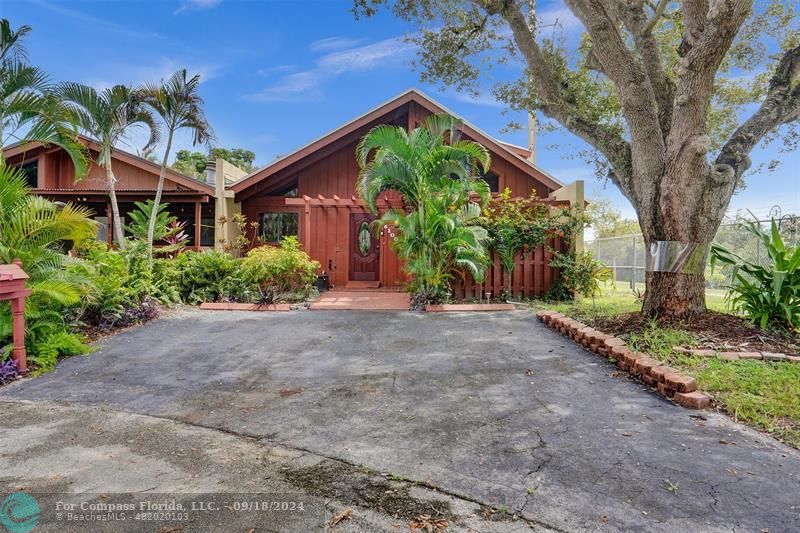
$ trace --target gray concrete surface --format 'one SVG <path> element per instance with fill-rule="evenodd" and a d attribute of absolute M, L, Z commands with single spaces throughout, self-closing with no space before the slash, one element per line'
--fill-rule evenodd
<path fill-rule="evenodd" d="M 542 326 L 527 312 L 424 315 L 405 313 L 336 312 L 247 313 L 190 311 L 121 333 L 105 341 L 94 355 L 63 361 L 53 373 L 0 389 L 0 399 L 101 407 L 164 418 L 250 437 L 267 446 L 278 446 L 415 482 L 451 497 L 500 509 L 493 517 L 519 514 L 530 523 L 564 531 L 800 531 L 800 454 L 775 441 L 712 412 L 699 414 L 673 405 L 614 372 L 615 368 Z M 357 502 L 336 470 L 312 467 L 285 481 L 308 494 Z"/>

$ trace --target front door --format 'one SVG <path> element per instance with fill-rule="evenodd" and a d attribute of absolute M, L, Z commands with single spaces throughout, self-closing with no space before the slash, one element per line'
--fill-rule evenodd
<path fill-rule="evenodd" d="M 379 255 L 379 240 L 375 236 L 372 224 L 376 217 L 367 213 L 358 213 L 350 215 L 350 256 L 349 277 L 350 281 L 378 281 Z"/>

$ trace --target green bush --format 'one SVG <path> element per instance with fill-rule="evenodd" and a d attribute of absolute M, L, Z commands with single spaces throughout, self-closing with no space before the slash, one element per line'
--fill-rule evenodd
<path fill-rule="evenodd" d="M 550 266 L 561 270 L 557 283 L 552 290 L 551 295 L 557 299 L 573 299 L 576 294 L 586 297 L 595 297 L 600 291 L 601 283 L 611 279 L 611 270 L 600 261 L 595 259 L 590 251 L 586 251 L 579 253 L 559 253 L 550 261 Z"/>
<path fill-rule="evenodd" d="M 744 312 L 748 318 L 763 329 L 768 328 L 795 330 L 800 329 L 800 247 L 787 247 L 784 243 L 777 224 L 773 218 L 769 234 L 762 230 L 759 224 L 752 222 L 744 222 L 741 227 L 759 239 L 767 253 L 769 264 L 765 266 L 749 261 L 719 245 L 712 243 L 711 254 L 712 269 L 719 263 L 730 267 L 733 283 L 728 286 L 727 300 L 732 310 Z"/>
<path fill-rule="evenodd" d="M 179 283 L 182 299 L 185 303 L 194 304 L 205 302 L 228 301 L 247 301 L 253 291 L 243 280 L 239 265 L 240 261 L 223 252 L 215 251 L 194 252 L 189 251 L 179 255 L 174 261 L 175 265 L 179 272 Z"/>
<path fill-rule="evenodd" d="M 242 262 L 243 279 L 258 288 L 262 301 L 270 302 L 281 299 L 294 300 L 304 300 L 312 293 L 313 283 L 317 277 L 316 273 L 320 266 L 318 262 L 310 259 L 308 255 L 300 249 L 300 244 L 295 236 L 285 237 L 279 247 L 269 246 L 257 247 L 250 251 Z"/>

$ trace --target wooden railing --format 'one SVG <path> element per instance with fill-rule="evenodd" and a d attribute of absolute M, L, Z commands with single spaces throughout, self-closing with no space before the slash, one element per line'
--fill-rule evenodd
<path fill-rule="evenodd" d="M 457 300 L 495 298 L 507 291 L 511 298 L 528 298 L 544 296 L 557 280 L 558 271 L 548 265 L 553 255 L 552 250 L 562 250 L 564 244 L 562 238 L 552 238 L 547 240 L 546 244 L 537 248 L 530 253 L 527 249 L 522 253 L 517 254 L 515 267 L 510 277 L 502 268 L 498 254 L 494 253 L 492 257 L 492 265 L 487 269 L 484 281 L 479 287 L 469 274 L 463 279 L 456 279 L 452 285 L 453 291 L 453 298 Z"/>

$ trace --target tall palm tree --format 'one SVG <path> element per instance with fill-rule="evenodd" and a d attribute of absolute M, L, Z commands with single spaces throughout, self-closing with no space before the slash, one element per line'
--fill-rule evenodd
<path fill-rule="evenodd" d="M 23 25 L 14 30 L 7 19 L 0 19 L 0 165 L 3 161 L 3 145 L 6 138 L 16 137 L 23 141 L 40 142 L 44 144 L 54 144 L 63 148 L 73 161 L 78 180 L 86 175 L 89 167 L 89 160 L 85 148 L 78 140 L 73 122 L 73 118 L 67 109 L 53 92 L 45 73 L 37 68 L 28 64 L 28 57 L 23 40 L 31 31 L 31 27 Z M 27 128 L 26 133 L 18 138 L 17 131 Z"/>
<path fill-rule="evenodd" d="M 399 236 L 394 245 L 400 256 L 407 261 L 406 268 L 413 278 L 410 288 L 423 300 L 436 300 L 443 297 L 454 270 L 469 271 L 477 281 L 481 281 L 488 261 L 485 248 L 487 233 L 479 224 L 482 204 L 489 198 L 489 185 L 480 177 L 490 168 L 490 154 L 480 143 L 460 139 L 460 121 L 448 115 L 432 115 L 410 133 L 401 127 L 384 125 L 375 127 L 361 139 L 355 153 L 361 169 L 357 183 L 357 192 L 373 213 L 377 213 L 377 199 L 382 191 L 395 190 L 402 195 L 407 211 L 391 210 L 383 215 L 381 222 L 394 224 L 399 229 Z"/>
<path fill-rule="evenodd" d="M 108 189 L 112 208 L 114 231 L 119 248 L 125 250 L 124 236 L 115 189 L 116 178 L 112 166 L 112 151 L 132 126 L 145 125 L 149 130 L 148 147 L 157 143 L 160 136 L 160 129 L 150 109 L 142 102 L 139 91 L 123 85 L 117 85 L 98 93 L 94 88 L 77 83 L 67 82 L 59 85 L 58 93 L 65 101 L 80 128 L 101 144 L 96 164 L 105 169 Z"/>
<path fill-rule="evenodd" d="M 193 145 L 209 143 L 214 137 L 203 110 L 203 101 L 199 93 L 200 76 L 196 75 L 187 80 L 187 71 L 183 69 L 176 72 L 169 78 L 158 85 L 145 85 L 142 90 L 143 100 L 163 119 L 167 132 L 167 142 L 161 166 L 159 180 L 147 235 L 148 255 L 149 263 L 152 263 L 153 246 L 156 218 L 162 195 L 168 159 L 172 147 L 173 137 L 176 131 L 180 129 L 186 129 L 191 132 Z"/>

